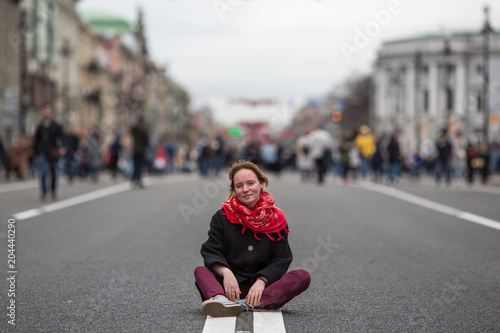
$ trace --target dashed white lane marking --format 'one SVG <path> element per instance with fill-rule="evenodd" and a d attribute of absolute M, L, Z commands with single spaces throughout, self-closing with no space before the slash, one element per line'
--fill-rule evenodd
<path fill-rule="evenodd" d="M 462 219 L 471 222 L 495 229 L 500 231 L 500 222 L 487 218 L 471 213 L 463 211 L 422 198 L 416 196 L 393 188 L 391 188 L 376 184 L 371 184 L 367 186 L 352 186 L 355 187 L 362 188 L 370 190 L 391 196 L 401 200 L 409 202 L 420 206 Z"/>
<path fill-rule="evenodd" d="M 52 212 L 73 206 L 108 196 L 119 193 L 131 190 L 130 183 L 127 182 L 108 187 L 91 192 L 64 200 L 43 206 L 39 208 L 32 209 L 13 214 L 13 218 L 17 220 L 24 220 L 38 216 L 44 213 Z M 157 182 L 145 181 L 146 185 L 153 184 L 169 184 L 186 182 L 192 180 L 196 180 L 193 178 L 180 178 L 178 179 L 169 179 Z"/>
<path fill-rule="evenodd" d="M 51 212 L 59 210 L 104 197 L 130 190 L 130 183 L 123 183 L 117 185 L 105 188 L 74 197 L 54 203 L 43 206 L 37 209 L 32 209 L 18 213 L 14 214 L 13 217 L 17 220 L 25 220 L 42 214 L 47 212 Z"/>
<path fill-rule="evenodd" d="M 14 219 L 19 220 L 25 220 L 33 217 L 38 216 L 42 214 L 42 208 L 38 208 L 40 209 L 32 209 L 14 214 L 13 217 Z"/>
<path fill-rule="evenodd" d="M 285 329 L 284 322 L 281 310 L 254 310 L 253 317 L 254 315 L 253 322 L 254 327 L 253 332 L 256 333 L 286 333 Z"/>
<path fill-rule="evenodd" d="M 220 317 L 214 318 L 216 317 L 207 316 L 204 327 L 202 333 L 235 333 L 236 325 L 236 321 L 237 317 L 233 316 L 234 317 Z"/>

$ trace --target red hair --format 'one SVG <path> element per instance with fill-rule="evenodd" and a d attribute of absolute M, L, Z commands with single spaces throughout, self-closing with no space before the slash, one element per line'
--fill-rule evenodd
<path fill-rule="evenodd" d="M 230 185 L 230 191 L 228 199 L 232 198 L 235 194 L 234 179 L 235 174 L 242 169 L 247 169 L 253 172 L 256 176 L 260 184 L 264 184 L 264 190 L 266 189 L 269 183 L 268 179 L 263 173 L 257 165 L 251 162 L 243 160 L 239 160 L 238 162 L 233 163 L 229 171 L 229 178 L 231 182 Z"/>

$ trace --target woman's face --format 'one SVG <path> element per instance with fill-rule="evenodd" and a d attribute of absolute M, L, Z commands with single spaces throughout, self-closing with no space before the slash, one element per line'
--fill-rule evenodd
<path fill-rule="evenodd" d="M 248 169 L 241 169 L 235 173 L 233 180 L 235 193 L 237 198 L 248 208 L 252 208 L 260 198 L 260 193 L 264 186 L 264 184 L 259 183 L 258 179 L 255 173 Z"/>

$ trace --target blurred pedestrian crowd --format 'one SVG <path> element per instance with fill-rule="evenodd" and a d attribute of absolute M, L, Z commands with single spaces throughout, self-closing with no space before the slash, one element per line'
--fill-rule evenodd
<path fill-rule="evenodd" d="M 437 185 L 444 184 L 448 185 L 465 183 L 472 184 L 477 177 L 483 184 L 487 183 L 491 174 L 500 172 L 500 144 L 496 143 L 487 144 L 482 142 L 476 143 L 467 140 L 459 130 L 451 136 L 446 129 L 441 130 L 431 144 L 427 144 L 420 152 L 406 153 L 401 149 L 397 132 L 386 134 L 372 133 L 368 126 L 362 125 L 358 129 L 343 135 L 339 143 L 335 143 L 330 139 L 331 143 L 323 148 L 328 171 L 333 175 L 341 178 L 346 183 L 360 179 L 391 183 L 397 182 L 400 177 L 406 177 L 416 180 L 422 177 L 432 177 Z M 301 173 L 301 179 L 305 181 L 309 180 L 317 166 L 314 162 L 318 157 L 318 153 L 314 153 L 314 147 L 318 145 L 316 138 L 318 130 L 310 130 L 299 138 L 296 145 L 297 159 L 297 167 Z M 320 184 L 324 181 L 319 175 L 316 179 Z"/>
<path fill-rule="evenodd" d="M 142 174 L 157 175 L 198 172 L 202 177 L 217 176 L 234 162 L 243 159 L 254 163 L 268 172 L 278 175 L 284 172 L 298 172 L 303 182 L 312 181 L 322 185 L 327 177 L 339 177 L 345 183 L 360 180 L 393 183 L 402 177 L 417 179 L 421 177 L 432 177 L 437 184 L 467 183 L 472 184 L 476 178 L 486 185 L 490 174 L 500 171 L 500 147 L 498 143 L 487 144 L 468 141 L 460 131 L 450 135 L 445 129 L 436 134 L 435 142 L 422 147 L 420 154 L 402 152 L 397 132 L 389 134 L 373 133 L 366 124 L 344 135 L 338 140 L 334 140 L 328 131 L 320 127 L 309 129 L 295 140 L 281 140 L 270 136 L 255 138 L 247 138 L 236 142 L 221 134 L 214 137 L 202 136 L 191 145 L 178 143 L 165 137 L 151 142 L 144 119 L 140 118 L 127 133 L 118 134 L 111 138 L 102 138 L 98 126 L 92 129 L 71 127 L 61 131 L 59 141 L 54 140 L 53 147 L 46 148 L 43 136 L 44 130 L 43 119 L 37 133 L 32 138 L 20 135 L 11 143 L 3 143 L 0 137 L 0 168 L 6 180 L 16 179 L 20 180 L 41 177 L 42 197 L 47 191 L 45 176 L 65 176 L 70 184 L 75 178 L 97 182 L 101 173 L 106 170 L 115 181 L 119 177 L 131 180 L 133 186 L 142 187 Z M 56 185 L 52 185 L 55 198 Z M 59 135 L 48 132 L 48 136 Z"/>

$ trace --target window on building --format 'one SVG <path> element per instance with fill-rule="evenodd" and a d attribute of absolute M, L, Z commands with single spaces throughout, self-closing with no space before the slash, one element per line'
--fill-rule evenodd
<path fill-rule="evenodd" d="M 446 67 L 446 69 L 449 75 L 451 75 L 455 73 L 455 66 L 451 64 L 448 64 Z"/>
<path fill-rule="evenodd" d="M 32 41 L 32 47 L 33 57 L 36 59 L 38 55 L 38 28 L 37 30 L 38 24 L 38 1 L 34 0 L 32 2 L 32 7 L 31 20 L 32 21 L 27 24 L 30 24 L 28 28 L 33 30 L 32 31 L 33 36 Z"/>
<path fill-rule="evenodd" d="M 425 112 L 428 112 L 429 110 L 429 94 L 428 90 L 424 90 L 423 93 L 423 108 Z"/>
<path fill-rule="evenodd" d="M 47 23 L 47 50 L 46 48 L 47 56 L 47 63 L 51 63 L 52 61 L 53 54 L 54 34 L 54 29 L 53 25 L 55 20 L 54 17 L 54 0 L 49 0 L 48 3 L 48 10 L 47 14 L 48 18 Z"/>
<path fill-rule="evenodd" d="M 446 91 L 446 109 L 448 110 L 452 110 L 453 108 L 453 101 L 454 93 L 452 89 L 451 88 L 447 88 Z"/>
<path fill-rule="evenodd" d="M 482 108 L 482 99 L 480 94 L 478 93 L 476 97 L 477 112 L 481 112 Z"/>

